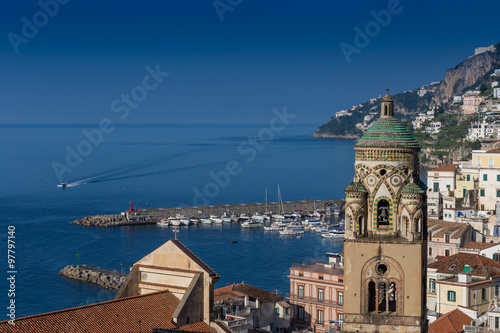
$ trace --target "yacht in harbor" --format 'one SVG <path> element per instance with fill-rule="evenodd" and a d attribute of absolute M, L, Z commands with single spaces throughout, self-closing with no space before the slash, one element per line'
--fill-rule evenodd
<path fill-rule="evenodd" d="M 213 222 L 210 218 L 206 217 L 202 217 L 200 220 L 201 223 L 204 224 L 212 224 Z"/>
<path fill-rule="evenodd" d="M 345 234 L 343 230 L 330 230 L 329 232 L 323 233 L 322 232 L 321 237 L 326 238 L 345 238 Z"/>
<path fill-rule="evenodd" d="M 161 226 L 169 226 L 170 224 L 168 219 L 162 219 L 156 223 L 158 224 L 156 225 Z"/>
<path fill-rule="evenodd" d="M 260 228 L 262 226 L 261 223 L 255 220 L 247 220 L 241 224 L 242 228 Z"/>
<path fill-rule="evenodd" d="M 212 223 L 221 224 L 223 223 L 223 219 L 219 217 L 214 215 L 210 215 L 210 219 L 214 222 Z"/>

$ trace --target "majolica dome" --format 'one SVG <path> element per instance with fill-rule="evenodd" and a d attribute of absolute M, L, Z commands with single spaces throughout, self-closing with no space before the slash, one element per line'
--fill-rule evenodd
<path fill-rule="evenodd" d="M 402 190 L 401 193 L 404 199 L 405 198 L 417 196 L 420 196 L 424 194 L 425 192 L 419 185 L 412 183 L 408 183 L 410 184 L 405 185 Z"/>
<path fill-rule="evenodd" d="M 350 182 L 348 186 L 345 190 L 346 194 L 348 192 L 367 193 L 366 189 L 364 187 L 361 183 L 357 182 Z"/>
<path fill-rule="evenodd" d="M 395 118 L 393 114 L 393 98 L 388 93 L 382 98 L 381 113 L 381 117 L 376 121 L 373 124 L 359 140 L 355 145 L 355 149 L 357 147 L 363 148 L 365 147 L 386 148 L 413 148 L 418 149 L 422 148 L 419 144 L 398 119 Z"/>
<path fill-rule="evenodd" d="M 392 117 L 390 118 L 379 118 L 367 131 L 359 140 L 355 145 L 355 147 L 365 147 L 398 148 L 422 148 L 419 144 L 398 119 Z"/>

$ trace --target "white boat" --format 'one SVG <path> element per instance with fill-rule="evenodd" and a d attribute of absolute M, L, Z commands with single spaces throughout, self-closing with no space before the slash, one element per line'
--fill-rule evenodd
<path fill-rule="evenodd" d="M 245 222 L 250 220 L 250 217 L 249 216 L 245 214 L 241 214 L 238 220 L 241 223 Z"/>
<path fill-rule="evenodd" d="M 241 224 L 242 228 L 260 228 L 262 225 L 258 221 L 254 220 L 247 220 Z"/>
<path fill-rule="evenodd" d="M 221 217 L 222 221 L 225 223 L 231 223 L 232 220 L 231 217 L 227 216 L 228 215 L 224 215 L 222 216 Z"/>
<path fill-rule="evenodd" d="M 161 220 L 157 222 L 157 225 L 162 226 L 169 226 L 170 224 L 168 219 L 161 219 Z"/>
<path fill-rule="evenodd" d="M 299 235 L 304 234 L 304 230 L 302 227 L 294 226 L 288 226 L 283 230 L 279 231 L 280 235 Z"/>
<path fill-rule="evenodd" d="M 285 216 L 281 214 L 273 214 L 272 217 L 273 220 L 277 221 L 281 221 L 285 219 Z"/>
<path fill-rule="evenodd" d="M 233 214 L 231 216 L 231 222 L 238 222 L 239 219 L 238 216 L 237 216 Z"/>
<path fill-rule="evenodd" d="M 190 224 L 191 224 L 191 223 L 190 219 L 183 217 L 185 218 L 181 218 L 180 220 L 180 224 L 182 225 L 187 226 Z"/>
<path fill-rule="evenodd" d="M 64 188 L 68 187 L 67 186 L 67 183 L 63 182 L 59 184 L 58 183 L 57 187 Z"/>
<path fill-rule="evenodd" d="M 259 223 L 263 223 L 264 221 L 264 216 L 260 214 L 255 214 L 250 218 L 253 220 L 255 220 L 259 222 Z"/>
<path fill-rule="evenodd" d="M 329 232 L 323 233 L 320 235 L 324 238 L 345 238 L 345 234 L 344 231 L 340 230 L 330 230 Z"/>
<path fill-rule="evenodd" d="M 322 226 L 324 227 L 319 227 L 315 229 L 315 232 L 318 233 L 328 233 L 330 230 L 329 231 L 328 226 Z"/>
<path fill-rule="evenodd" d="M 169 220 L 170 225 L 175 226 L 180 226 L 181 224 L 181 223 L 180 219 L 172 217 L 171 217 L 167 220 Z"/>
<path fill-rule="evenodd" d="M 196 224 L 200 221 L 194 217 L 192 217 L 189 219 L 191 223 Z"/>
<path fill-rule="evenodd" d="M 200 220 L 201 223 L 204 224 L 212 224 L 213 222 L 210 218 L 206 217 L 202 217 Z"/>
<path fill-rule="evenodd" d="M 220 224 L 224 223 L 223 222 L 222 218 L 219 217 L 214 215 L 210 215 L 210 219 L 214 222 L 213 223 Z"/>
<path fill-rule="evenodd" d="M 305 219 L 302 223 L 302 224 L 312 226 L 318 226 L 322 224 L 322 221 L 319 219 Z"/>
<path fill-rule="evenodd" d="M 273 223 L 269 226 L 263 226 L 263 229 L 266 231 L 278 231 L 283 230 L 287 227 L 285 226 L 280 224 L 275 222 L 276 223 Z"/>

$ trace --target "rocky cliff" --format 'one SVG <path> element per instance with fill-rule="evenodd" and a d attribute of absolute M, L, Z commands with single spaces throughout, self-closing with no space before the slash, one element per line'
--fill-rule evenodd
<path fill-rule="evenodd" d="M 493 70 L 500 67 L 500 42 L 495 47 L 495 51 L 489 51 L 476 55 L 470 56 L 464 61 L 453 68 L 446 70 L 445 81 L 435 82 L 418 88 L 393 95 L 395 111 L 395 116 L 403 120 L 410 121 L 417 112 L 425 112 L 433 107 L 442 105 L 445 102 L 449 102 L 453 96 L 462 94 L 468 89 L 473 89 L 479 86 L 481 80 L 489 77 L 488 73 Z M 376 120 L 380 111 L 380 98 L 374 98 L 367 102 L 357 105 L 350 109 L 346 110 L 350 115 L 339 117 L 331 117 L 330 121 L 320 126 L 312 136 L 316 138 L 354 138 L 359 137 L 363 134 L 363 130 L 369 127 L 370 123 Z M 368 122 L 363 118 L 370 114 L 376 114 Z"/>
<path fill-rule="evenodd" d="M 478 55 L 468 57 L 466 60 L 453 68 L 447 70 L 444 81 L 441 82 L 433 99 L 431 106 L 439 105 L 447 101 L 455 95 L 462 94 L 466 88 L 476 84 L 477 81 L 494 68 L 500 66 L 500 43 L 495 46 L 496 50 L 495 52 L 485 52 Z"/>

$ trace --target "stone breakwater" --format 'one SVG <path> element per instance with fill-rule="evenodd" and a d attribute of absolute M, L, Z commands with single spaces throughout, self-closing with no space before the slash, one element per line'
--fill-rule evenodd
<path fill-rule="evenodd" d="M 300 210 L 304 212 L 311 212 L 316 210 L 338 209 L 343 212 L 345 203 L 343 199 L 328 199 L 324 200 L 310 200 L 277 202 L 259 203 L 251 203 L 218 205 L 183 207 L 156 208 L 144 209 L 140 211 L 126 212 L 125 215 L 120 214 L 110 215 L 102 215 L 88 216 L 71 222 L 78 225 L 102 227 L 109 227 L 156 224 L 156 222 L 167 217 L 174 217 L 179 214 L 188 217 L 200 218 L 206 216 L 215 215 L 219 216 L 224 215 L 237 215 L 246 214 L 250 216 L 257 212 L 278 212 L 282 211 L 289 212 Z"/>
<path fill-rule="evenodd" d="M 101 227 L 116 226 L 125 224 L 127 221 L 126 217 L 119 214 L 115 214 L 113 215 L 102 215 L 88 216 L 81 219 L 78 219 L 72 222 L 74 224 L 88 226 L 96 226 Z"/>
<path fill-rule="evenodd" d="M 119 289 L 125 280 L 126 276 L 118 272 L 109 271 L 102 269 L 91 267 L 84 265 L 77 267 L 74 265 L 68 265 L 59 272 L 59 275 L 62 275 L 68 278 L 75 279 L 97 284 L 105 288 L 110 289 Z"/>

